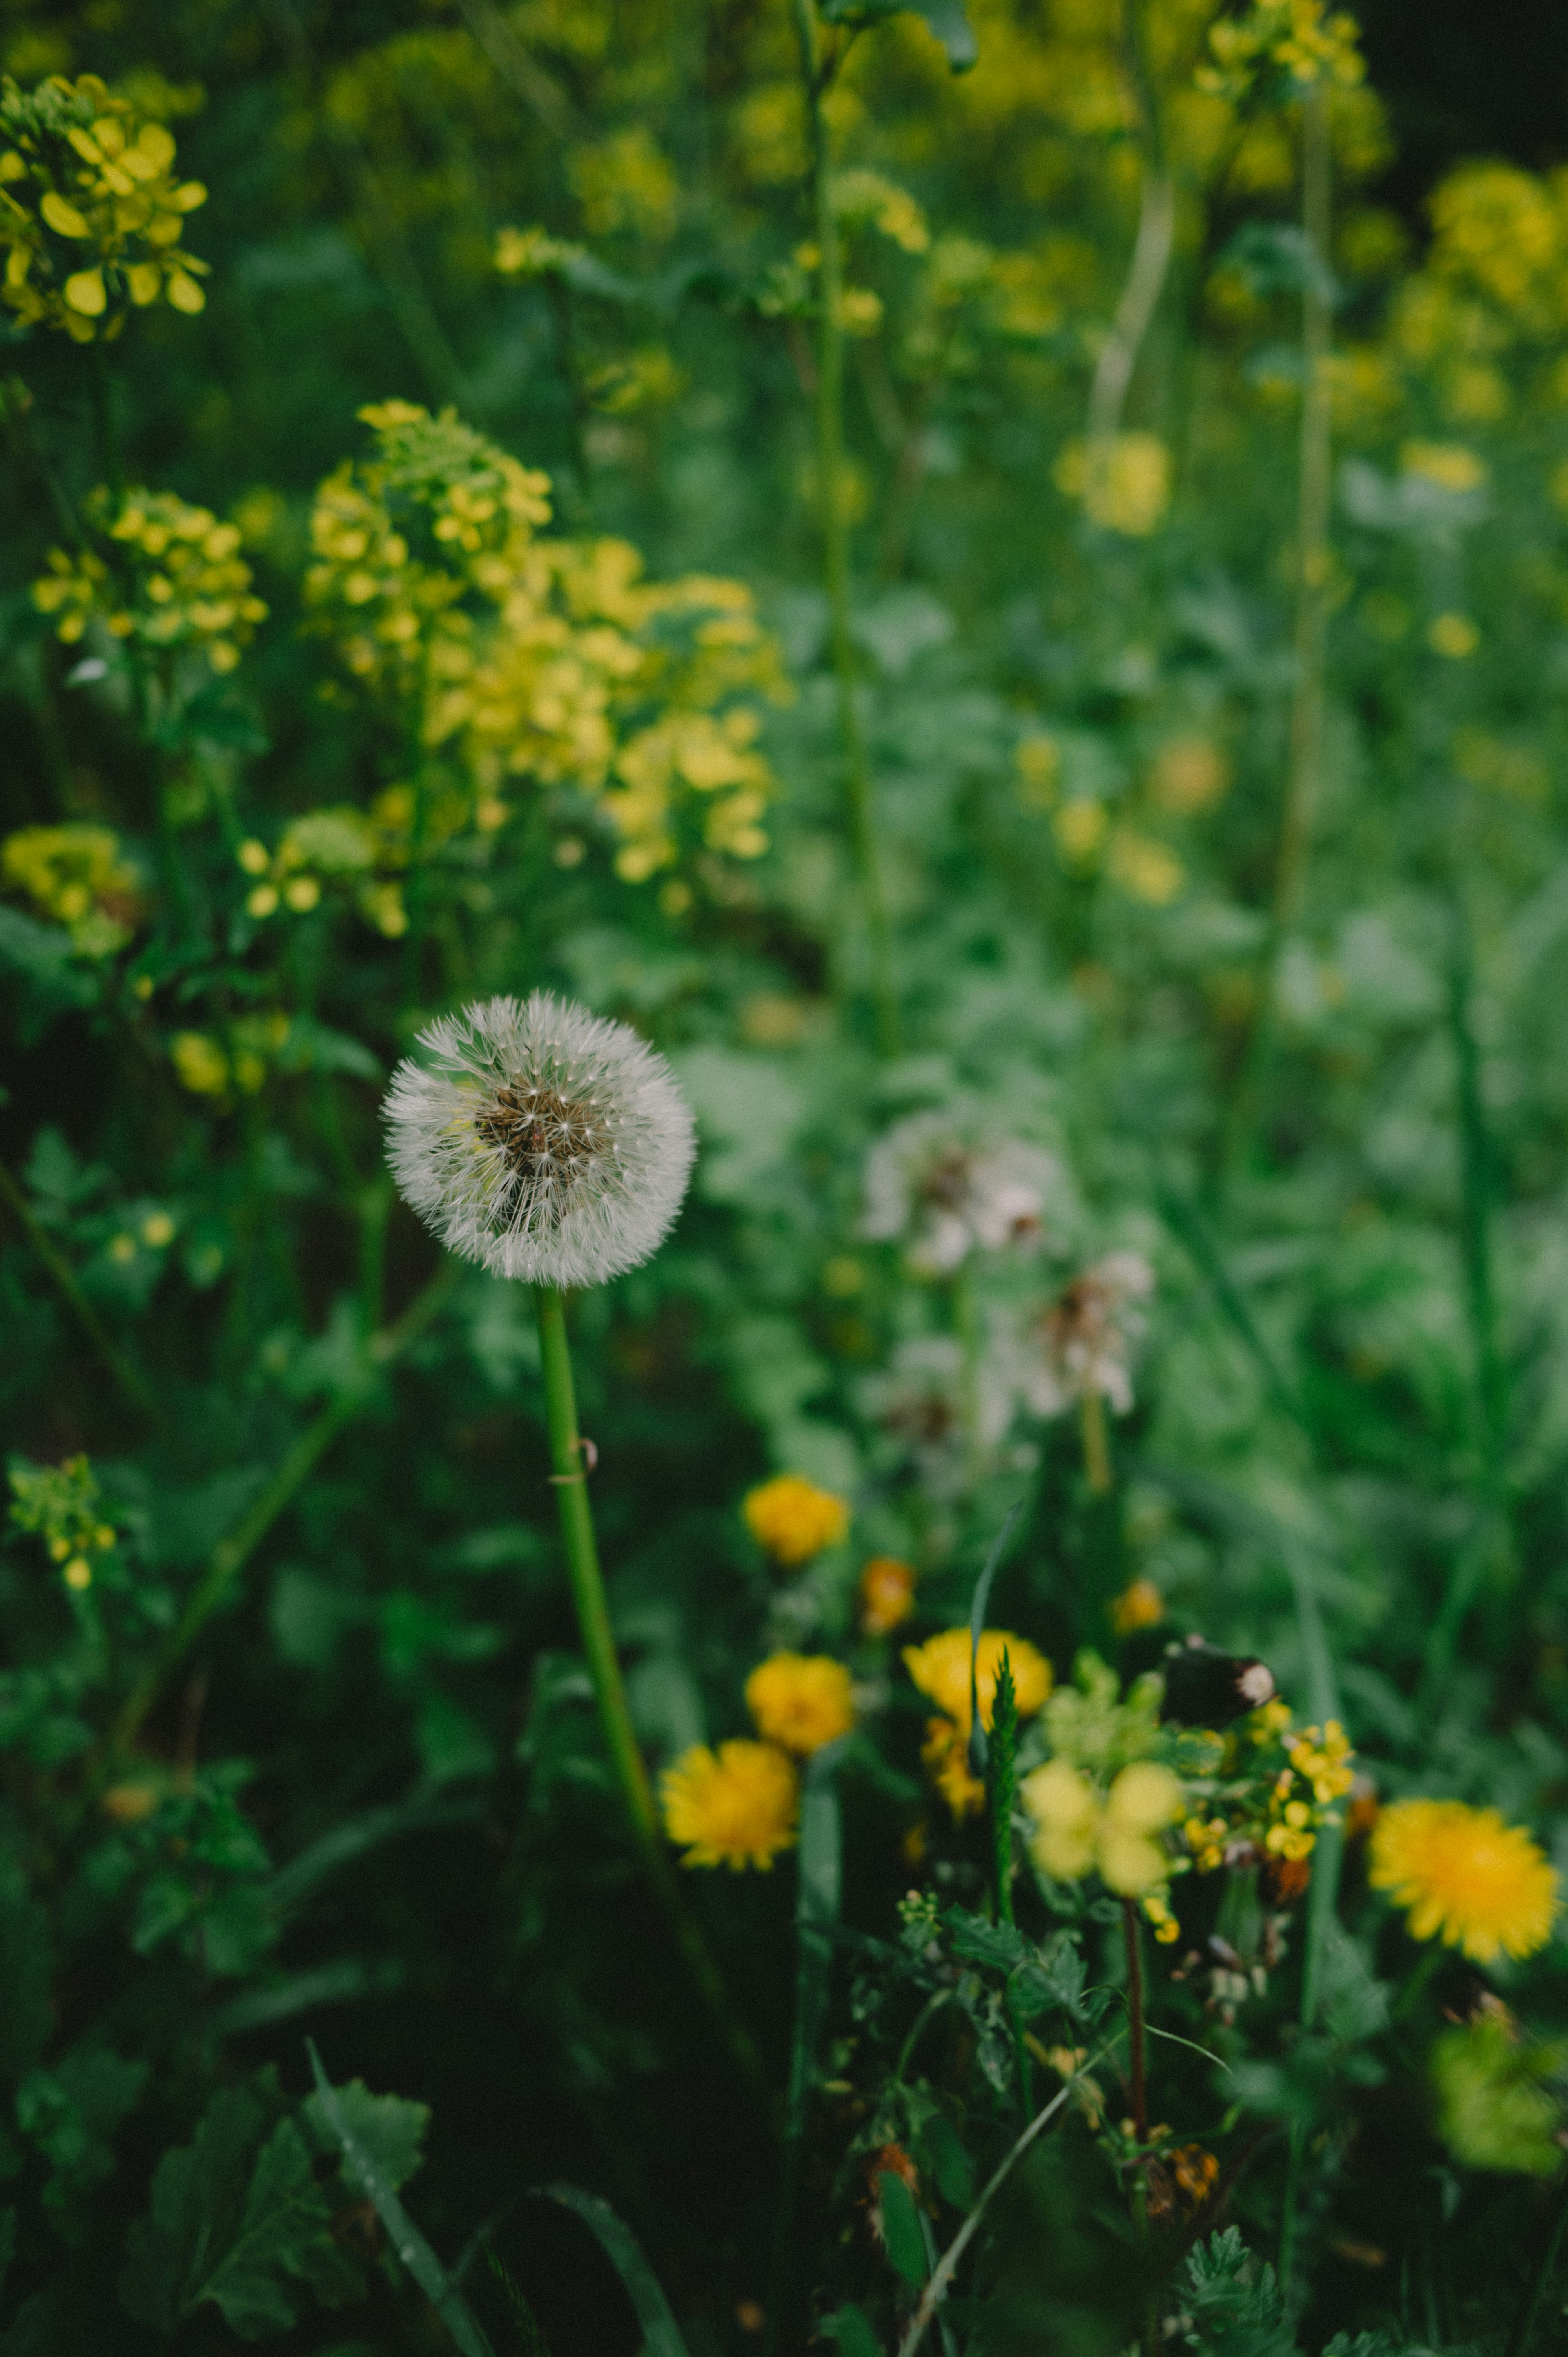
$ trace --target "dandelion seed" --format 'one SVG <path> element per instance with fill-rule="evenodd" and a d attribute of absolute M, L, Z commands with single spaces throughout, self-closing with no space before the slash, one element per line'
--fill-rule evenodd
<path fill-rule="evenodd" d="M 447 1248 L 503 1276 L 556 1287 L 603 1283 L 648 1259 L 669 1232 L 683 1197 L 694 1153 L 693 1120 L 667 1062 L 628 1028 L 538 991 L 526 1001 L 499 996 L 434 1023 L 418 1037 L 435 1070 L 407 1059 L 397 1070 L 385 1103 L 389 1161 L 401 1193 Z"/>

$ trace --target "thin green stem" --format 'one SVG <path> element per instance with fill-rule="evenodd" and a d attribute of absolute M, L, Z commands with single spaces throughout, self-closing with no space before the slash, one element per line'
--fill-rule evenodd
<path fill-rule="evenodd" d="M 1134 2220 L 1146 2266 L 1149 2246 L 1148 2190 L 1146 2169 L 1142 2151 L 1148 2139 L 1145 2003 L 1141 1927 L 1136 1902 L 1128 1897 L 1122 1901 L 1127 1967 L 1130 2062 L 1130 2099 L 1134 2136 L 1140 2150 L 1134 2180 L 1133 2199 Z M 1155 2357 L 1160 2342 L 1156 2299 L 1151 2284 L 1146 2298 L 1142 2340 L 1145 2357 Z"/>
<path fill-rule="evenodd" d="M 1284 946 L 1298 920 L 1305 889 L 1317 791 L 1323 723 L 1325 664 L 1331 565 L 1332 416 L 1328 363 L 1332 325 L 1328 258 L 1332 204 L 1331 154 L 1326 93 L 1315 83 L 1303 97 L 1303 183 L 1302 396 L 1298 482 L 1297 582 L 1294 673 L 1287 770 L 1276 845 L 1273 898 L 1250 1032 L 1241 1055 L 1227 1142 L 1226 1163 L 1232 1168 L 1248 1145 L 1274 1038 L 1279 967 Z"/>
<path fill-rule="evenodd" d="M 1504 2357 L 1527 2357 L 1537 2319 L 1553 2272 L 1568 2220 L 1568 2177 L 1565 2177 L 1539 2259 L 1526 2289 L 1507 2342 Z"/>
<path fill-rule="evenodd" d="M 143 1415 L 159 1425 L 166 1421 L 163 1409 L 145 1378 L 128 1361 L 115 1345 L 70 1266 L 33 1213 L 19 1185 L 5 1164 L 0 1163 L 0 1200 L 11 1213 L 92 1346 L 101 1361 L 128 1400 Z"/>
<path fill-rule="evenodd" d="M 120 1752 L 128 1749 L 167 1682 L 215 1611 L 226 1601 L 250 1558 L 308 1477 L 329 1444 L 365 1404 L 366 1390 L 341 1393 L 325 1405 L 294 1444 L 253 1504 L 213 1550 L 206 1570 L 150 1666 L 128 1697 L 113 1725 L 110 1748 Z M 365 1354 L 371 1368 L 385 1368 L 424 1331 L 441 1307 L 454 1281 L 453 1265 L 446 1264 L 392 1323 L 371 1339 Z"/>
<path fill-rule="evenodd" d="M 662 1836 L 653 1791 L 631 1721 L 606 1597 L 586 1483 L 593 1455 L 579 1433 L 563 1296 L 557 1287 L 541 1285 L 535 1293 L 553 1473 L 572 1595 L 602 1732 L 646 1883 L 739 2072 L 759 2099 L 767 2088 L 759 2057 L 747 2030 L 733 2013 L 721 1975 L 680 1890 Z"/>
<path fill-rule="evenodd" d="M 1081 1435 L 1085 1477 L 1090 1492 L 1099 1498 L 1109 1494 L 1113 1485 L 1104 1401 L 1101 1393 L 1091 1385 L 1083 1392 L 1080 1409 Z"/>
<path fill-rule="evenodd" d="M 113 375 L 102 339 L 95 338 L 88 349 L 91 393 L 101 472 L 116 506 L 124 497 L 124 468 L 115 408 Z"/>
<path fill-rule="evenodd" d="M 844 475 L 843 287 L 842 252 L 832 184 L 831 140 L 822 104 L 837 56 L 824 48 L 813 0 L 795 0 L 795 16 L 811 134 L 819 266 L 816 413 L 818 470 L 830 651 L 834 675 L 848 825 L 870 952 L 872 989 L 879 1053 L 889 1059 L 899 1053 L 901 1028 L 895 982 L 892 941 L 882 877 L 868 755 L 857 699 L 857 667 L 852 635 L 849 528 Z"/>

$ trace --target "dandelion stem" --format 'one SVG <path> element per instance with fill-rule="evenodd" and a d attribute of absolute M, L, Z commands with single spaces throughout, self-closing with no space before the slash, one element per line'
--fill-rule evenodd
<path fill-rule="evenodd" d="M 850 557 L 843 443 L 843 341 L 842 314 L 842 254 L 832 187 L 830 137 L 822 104 L 840 52 L 823 50 L 813 0 L 795 0 L 795 16 L 811 134 L 819 266 L 819 301 L 816 404 L 818 471 L 831 656 L 837 689 L 837 716 L 843 765 L 846 813 L 870 950 L 872 991 L 879 1053 L 890 1059 L 899 1052 L 901 1028 L 893 975 L 893 955 L 873 805 L 869 759 L 856 696 L 856 664 L 851 629 Z"/>
<path fill-rule="evenodd" d="M 754 2042 L 731 2008 L 724 1984 L 698 1925 L 686 1907 L 663 1841 L 651 1785 L 630 1718 L 603 1581 L 587 1487 L 585 1453 L 578 1426 L 563 1294 L 556 1286 L 541 1285 L 535 1288 L 546 1414 L 562 1534 L 573 1598 L 603 1735 L 647 1885 L 740 2074 L 760 2098 L 766 2084 Z"/>

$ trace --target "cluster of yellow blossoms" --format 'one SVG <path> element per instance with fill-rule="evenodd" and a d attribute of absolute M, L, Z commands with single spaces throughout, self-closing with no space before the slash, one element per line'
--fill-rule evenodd
<path fill-rule="evenodd" d="M 65 643 L 76 643 L 95 619 L 115 638 L 157 651 L 190 650 L 202 653 L 214 673 L 230 673 L 268 607 L 252 593 L 251 567 L 241 555 L 239 528 L 168 493 L 133 490 L 116 506 L 102 490 L 86 502 L 86 517 L 107 553 L 86 547 L 72 554 L 55 548 L 48 557 L 48 572 L 33 585 L 33 598 L 39 610 L 57 617 L 57 635 Z"/>
<path fill-rule="evenodd" d="M 1355 19 L 1345 12 L 1326 13 L 1324 0 L 1254 0 L 1250 12 L 1239 17 L 1220 16 L 1208 34 L 1212 62 L 1200 68 L 1195 78 L 1204 93 L 1240 102 L 1266 76 L 1281 76 L 1298 88 L 1323 82 L 1352 87 L 1362 80 L 1366 67 L 1357 47 L 1358 30 Z"/>
<path fill-rule="evenodd" d="M 346 886 L 364 918 L 387 939 L 400 938 L 407 930 L 408 919 L 398 872 L 408 866 L 413 795 L 408 787 L 393 786 L 376 798 L 368 814 L 345 805 L 305 813 L 288 822 L 274 849 L 253 836 L 240 844 L 236 856 L 241 869 L 253 880 L 244 906 L 253 920 L 264 920 L 282 910 L 303 916 L 321 904 L 325 886 Z"/>
<path fill-rule="evenodd" d="M 682 1862 L 688 1867 L 770 1867 L 776 1856 L 798 1837 L 799 1777 L 796 1762 L 850 1732 L 856 1716 L 848 1668 L 832 1657 L 779 1652 L 760 1663 L 747 1680 L 745 1696 L 762 1740 L 731 1739 L 714 1748 L 694 1745 L 674 1761 L 660 1779 L 660 1798 L 667 1834 L 685 1852 Z"/>
<path fill-rule="evenodd" d="M 1107 1889 L 1122 1897 L 1141 1897 L 1168 1880 L 1172 1861 L 1157 1836 L 1178 1820 L 1187 1803 L 1182 1782 L 1170 1767 L 1152 1760 L 1136 1760 L 1121 1769 L 1103 1795 L 1086 1774 L 1065 1759 L 1056 1757 L 1025 1778 L 1019 1790 L 1034 1824 L 1030 1851 L 1040 1869 L 1057 1880 L 1071 1882 L 1097 1869 Z M 1163 1939 L 1169 1914 L 1163 1914 L 1155 1928 Z"/>
<path fill-rule="evenodd" d="M 40 1535 L 67 1587 L 80 1594 L 93 1585 L 93 1558 L 106 1556 L 119 1543 L 116 1529 L 103 1516 L 99 1502 L 98 1483 L 86 1455 L 78 1455 L 52 1467 L 14 1465 L 8 1477 L 14 1495 L 10 1517 L 22 1530 Z"/>
<path fill-rule="evenodd" d="M 1208 1874 L 1228 1864 L 1256 1862 L 1265 1857 L 1297 1866 L 1309 1857 L 1328 1812 L 1350 1790 L 1354 1778 L 1349 1742 L 1337 1720 L 1292 1732 L 1290 1706 L 1277 1697 L 1251 1713 L 1237 1734 L 1203 1738 L 1212 1749 L 1211 1773 L 1191 1779 L 1203 1796 L 1203 1806 L 1187 1816 L 1181 1835 L 1197 1871 Z"/>
<path fill-rule="evenodd" d="M 29 827 L 10 834 L 0 848 L 0 886 L 26 896 L 41 914 L 66 927 L 77 952 L 91 957 L 111 956 L 129 941 L 137 898 L 137 877 L 122 858 L 119 839 L 111 829 L 90 823 Z"/>
<path fill-rule="evenodd" d="M 178 1082 L 188 1092 L 227 1103 L 237 1094 L 253 1095 L 263 1086 L 269 1069 L 287 1038 L 290 1027 L 288 1016 L 280 1010 L 242 1017 L 233 1021 L 223 1041 L 194 1029 L 176 1033 L 169 1050 Z"/>
<path fill-rule="evenodd" d="M 400 706 L 413 743 L 454 767 L 479 818 L 496 825 L 506 816 L 505 788 L 518 779 L 591 795 L 619 836 L 617 871 L 640 881 L 677 860 L 685 811 L 698 810 L 697 842 L 706 851 L 750 859 L 768 847 L 761 822 L 771 788 L 755 707 L 737 697 L 782 686 L 776 652 L 740 583 L 698 576 L 659 585 L 643 580 L 639 554 L 624 541 L 576 542 L 546 536 L 549 481 L 446 413 L 435 418 L 416 404 L 392 401 L 360 412 L 377 438 L 374 457 L 341 467 L 319 490 L 311 523 L 315 558 L 305 586 L 318 628 L 333 640 L 350 674 Z"/>
<path fill-rule="evenodd" d="M 185 216 L 206 200 L 202 185 L 175 178 L 176 141 L 163 123 L 143 120 L 131 102 L 113 96 L 99 78 L 85 74 L 73 82 L 55 76 L 27 93 L 7 81 L 0 99 L 0 245 L 6 256 L 0 299 L 25 322 L 56 328 L 81 343 L 118 333 L 131 307 L 146 307 L 162 298 L 181 313 L 198 314 L 206 301 L 199 281 L 209 266 L 179 250 Z"/>

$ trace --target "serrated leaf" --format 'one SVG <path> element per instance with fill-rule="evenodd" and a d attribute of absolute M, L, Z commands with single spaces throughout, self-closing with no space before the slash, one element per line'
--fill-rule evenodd
<path fill-rule="evenodd" d="M 134 2319 L 171 2334 L 201 2300 L 210 2268 L 229 2253 L 242 2229 L 256 2157 L 283 2108 L 274 2075 L 268 2072 L 247 2085 L 220 2093 L 209 2107 L 190 2144 L 166 2152 L 155 2175 L 149 2213 L 131 2226 L 126 2240 L 127 2264 L 120 2281 L 121 2302 Z"/>
<path fill-rule="evenodd" d="M 359 2149 L 366 2154 L 393 2190 L 401 2190 L 423 2164 L 422 2146 L 431 2115 L 426 2105 L 393 2095 L 374 2095 L 358 2079 L 334 2090 L 339 2113 Z M 302 2108 L 307 2128 L 319 2152 L 342 2157 L 343 2147 L 317 2093 L 306 2098 Z"/>
<path fill-rule="evenodd" d="M 1036 1952 L 1026 1936 L 1013 1925 L 994 1923 L 961 1907 L 947 1909 L 941 1920 L 950 1940 L 954 1954 L 961 1961 L 983 1964 L 1007 1974 L 1036 1962 Z"/>

